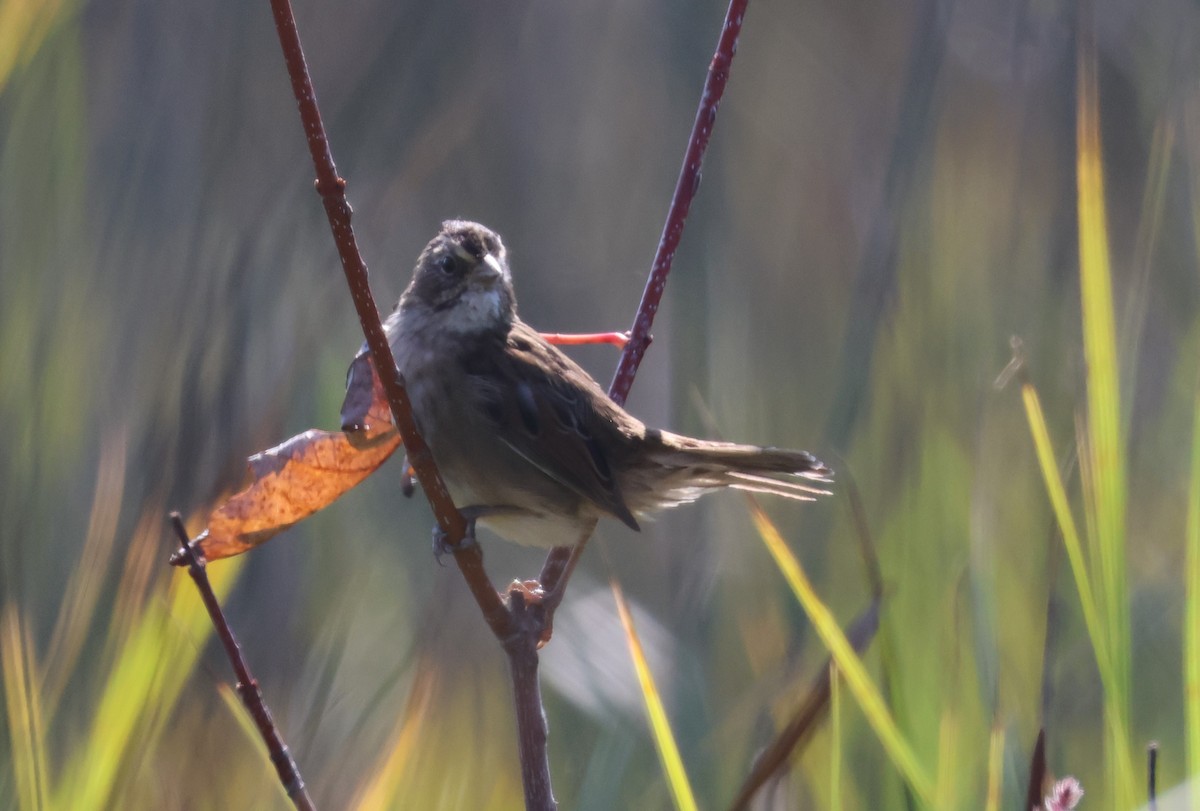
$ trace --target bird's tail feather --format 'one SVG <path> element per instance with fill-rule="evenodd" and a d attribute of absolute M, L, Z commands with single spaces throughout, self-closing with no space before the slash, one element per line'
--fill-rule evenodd
<path fill-rule="evenodd" d="M 655 461 L 668 468 L 676 468 L 678 487 L 666 501 L 685 501 L 694 499 L 700 492 L 713 488 L 730 487 L 750 492 L 771 494 L 798 500 L 813 500 L 818 496 L 830 494 L 821 484 L 832 482 L 832 471 L 818 459 L 808 452 L 694 439 L 662 432 L 660 449 L 653 454 Z"/>

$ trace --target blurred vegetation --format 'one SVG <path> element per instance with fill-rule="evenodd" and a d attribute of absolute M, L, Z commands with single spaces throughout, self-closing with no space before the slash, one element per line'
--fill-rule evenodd
<path fill-rule="evenodd" d="M 880 633 L 864 660 L 873 679 L 887 681 L 890 715 L 942 808 L 1012 807 L 1022 796 L 1034 739 L 1044 724 L 1050 770 L 1080 777 L 1088 809 L 1140 800 L 1142 745 L 1160 741 L 1160 785 L 1174 786 L 1200 767 L 1200 445 L 1195 445 L 1200 324 L 1200 8 L 1183 0 L 1064 2 L 763 3 L 752 3 L 692 215 L 630 408 L 651 423 L 704 435 L 704 403 L 726 437 L 813 450 L 839 471 L 838 496 L 814 505 L 764 504 L 836 619 L 844 625 L 870 603 L 845 484 L 856 481 L 886 582 Z M 310 426 L 336 428 L 345 368 L 361 341 L 320 207 L 266 3 L 0 2 L 0 612 L 4 734 L 0 735 L 0 807 L 284 808 L 288 805 L 226 685 L 229 676 L 186 576 L 166 569 L 168 508 L 198 515 L 241 481 L 245 457 Z M 446 216 L 469 216 L 497 228 L 510 246 L 525 320 L 548 331 L 622 330 L 630 322 L 654 248 L 724 7 L 718 2 L 297 4 L 300 31 L 382 309 L 402 290 L 416 254 Z M 398 459 L 336 505 L 242 559 L 214 564 L 234 628 L 320 807 L 514 809 L 521 794 L 505 662 L 454 571 L 431 561 L 427 506 L 398 497 Z M 555 790 L 565 809 L 660 808 L 672 805 L 607 577 L 621 581 L 699 807 L 720 808 L 733 797 L 755 754 L 787 723 L 828 653 L 759 536 L 741 497 L 724 495 L 664 516 L 637 536 L 609 523 L 583 562 L 542 659 Z M 905 782 L 846 683 L 836 711 L 761 808 L 906 809 Z M 1098 227 L 1076 211 L 1077 14 L 1094 19 L 1103 195 L 1117 377 L 1095 388 L 1097 320 L 1082 318 L 1079 231 Z M 1087 621 L 1018 388 L 992 385 L 1020 336 L 1070 510 L 1105 582 L 1103 655 L 1118 691 L 1106 694 Z M 494 581 L 533 575 L 542 555 L 483 538 Z M 575 352 L 605 382 L 616 361 L 611 348 Z M 1099 427 L 1086 417 L 1100 395 L 1119 420 Z M 1113 748 L 1127 748 L 1133 782 L 1112 775 Z M 1121 737 L 1104 721 L 1116 711 L 1129 722 Z"/>

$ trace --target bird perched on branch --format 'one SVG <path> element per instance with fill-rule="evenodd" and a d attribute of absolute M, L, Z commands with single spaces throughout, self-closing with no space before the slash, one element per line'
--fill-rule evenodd
<path fill-rule="evenodd" d="M 599 517 L 612 516 L 637 531 L 639 515 L 691 501 L 710 490 L 727 487 L 808 501 L 823 493 L 831 471 L 807 452 L 695 439 L 647 427 L 614 402 L 588 373 L 519 318 L 505 247 L 497 234 L 476 222 L 448 220 L 419 256 L 412 280 L 385 326 L 398 367 L 405 380 L 416 423 L 456 504 L 467 517 L 518 543 L 544 547 L 574 544 Z"/>

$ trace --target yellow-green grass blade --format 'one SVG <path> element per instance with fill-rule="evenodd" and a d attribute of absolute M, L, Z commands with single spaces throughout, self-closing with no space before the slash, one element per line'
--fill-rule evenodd
<path fill-rule="evenodd" d="M 958 786 L 957 779 L 961 768 L 958 759 L 960 754 L 959 729 L 959 721 L 952 707 L 947 706 L 942 711 L 939 728 L 939 752 L 938 769 L 936 779 L 935 807 L 941 811 L 955 811 Z"/>
<path fill-rule="evenodd" d="M 15 605 L 8 604 L 0 617 L 0 673 L 3 679 L 11 752 L 12 772 L 18 806 L 21 810 L 46 808 L 49 798 L 42 704 L 30 635 Z"/>
<path fill-rule="evenodd" d="M 1200 776 L 1200 393 L 1196 398 L 1192 441 L 1191 468 L 1188 497 L 1186 532 L 1184 653 L 1185 665 L 1185 707 L 1188 775 Z M 1200 808 L 1200 780 L 1192 779 L 1192 807 Z"/>
<path fill-rule="evenodd" d="M 934 801 L 934 784 L 897 726 L 878 689 L 867 673 L 866 667 L 845 636 L 829 608 L 820 600 L 802 567 L 772 522 L 755 502 L 750 500 L 750 509 L 758 532 L 801 605 L 845 678 L 848 687 L 896 768 L 920 800 L 928 806 Z"/>
<path fill-rule="evenodd" d="M 1086 547 L 1086 557 L 1089 581 L 1092 585 L 1102 629 L 1105 615 L 1103 609 L 1103 588 L 1098 570 L 1098 562 L 1100 558 L 1099 533 L 1096 524 L 1097 512 L 1095 508 L 1096 492 L 1092 475 L 1092 458 L 1089 451 L 1090 445 L 1086 419 L 1077 413 L 1075 423 L 1075 433 L 1079 480 L 1083 508 L 1084 530 L 1082 537 Z"/>
<path fill-rule="evenodd" d="M 75 4 L 66 0 L 0 0 L 0 90 L 4 89 L 13 73 L 30 60 L 55 27 L 74 9 Z"/>
<path fill-rule="evenodd" d="M 1088 457 L 1098 554 L 1098 606 L 1108 644 L 1110 680 L 1106 693 L 1109 736 L 1106 741 L 1113 794 L 1111 801 L 1124 808 L 1133 803 L 1132 768 L 1126 737 L 1129 700 L 1130 630 L 1125 560 L 1126 477 L 1123 439 L 1121 430 L 1119 379 L 1099 119 L 1099 95 L 1093 21 L 1088 7 L 1081 11 L 1077 54 L 1076 169 L 1081 298 L 1084 348 L 1087 363 Z"/>
<path fill-rule="evenodd" d="M 695 811 L 698 807 L 658 690 L 647 661 L 628 606 L 619 584 L 614 579 L 611 586 L 644 699 L 652 735 L 675 807 L 681 811 Z"/>
<path fill-rule="evenodd" d="M 168 587 L 160 587 L 146 605 L 132 631 L 118 646 L 87 735 L 70 762 L 64 767 L 64 779 L 54 792 L 55 808 L 108 807 L 114 799 L 113 794 L 120 771 L 152 744 L 172 710 L 213 626 L 188 576 L 179 570 Z M 209 568 L 209 576 L 219 600 L 229 592 L 242 566 L 241 558 Z"/>
<path fill-rule="evenodd" d="M 384 755 L 359 790 L 352 807 L 364 811 L 389 807 L 397 802 L 406 772 L 414 760 L 432 704 L 434 682 L 436 675 L 428 664 L 422 663 L 417 667 L 406 708 L 398 721 Z"/>
<path fill-rule="evenodd" d="M 832 695 L 836 665 L 831 659 L 822 666 L 820 673 L 786 723 L 777 733 L 772 741 L 759 751 L 750 770 L 729 808 L 733 811 L 744 811 L 749 808 L 755 796 L 765 785 L 777 781 L 792 760 L 804 751 L 829 707 Z M 876 597 L 867 609 L 856 618 L 845 631 L 845 635 L 856 651 L 862 651 L 873 639 L 878 629 L 880 598 Z M 840 774 L 840 763 L 833 768 Z M 747 629 L 746 633 L 754 633 L 754 629 Z"/>
<path fill-rule="evenodd" d="M 1086 628 L 1092 643 L 1101 676 L 1107 689 L 1111 671 L 1108 659 L 1108 646 L 1100 624 L 1100 620 L 1079 534 L 1059 471 L 1038 395 L 1032 384 L 1027 382 L 1022 385 L 1022 396 L 1035 450 L 1048 496 L 1063 539 L 1079 596 Z"/>
<path fill-rule="evenodd" d="M 1005 735 L 1004 727 L 1000 723 L 994 722 L 989 738 L 988 769 L 988 779 L 985 806 L 985 811 L 999 811 L 1002 790 Z"/>
<path fill-rule="evenodd" d="M 830 811 L 841 811 L 843 805 L 841 788 L 842 772 L 842 754 L 843 738 L 841 714 L 840 679 L 836 664 L 831 662 L 829 667 L 830 691 L 831 738 L 830 771 Z"/>
<path fill-rule="evenodd" d="M 65 589 L 52 636 L 43 663 L 42 672 L 44 704 L 51 724 L 60 698 L 76 668 L 76 664 L 93 626 L 97 604 L 109 573 L 125 481 L 127 435 L 122 431 L 106 438 L 102 445 L 89 521 L 82 550 Z"/>

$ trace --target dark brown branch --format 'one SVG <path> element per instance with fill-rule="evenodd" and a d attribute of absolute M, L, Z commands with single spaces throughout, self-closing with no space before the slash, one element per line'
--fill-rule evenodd
<path fill-rule="evenodd" d="M 1047 766 L 1045 754 L 1045 744 L 1046 734 L 1043 727 L 1039 732 L 1031 759 L 1030 772 L 1027 787 L 1025 808 L 1036 809 L 1041 808 L 1046 789 L 1047 775 Z"/>
<path fill-rule="evenodd" d="M 1151 741 L 1147 747 L 1147 781 L 1148 811 L 1157 811 L 1157 766 L 1159 745 L 1157 741 Z"/>
<path fill-rule="evenodd" d="M 179 512 L 171 512 L 170 521 L 181 543 L 180 554 L 198 590 L 237 679 L 236 690 L 244 705 L 251 716 L 268 750 L 270 759 L 287 794 L 297 809 L 308 811 L 315 808 L 307 793 L 305 785 L 297 766 L 273 721 L 258 684 L 250 672 L 231 628 L 225 618 L 207 577 L 204 557 L 190 542 Z"/>
<path fill-rule="evenodd" d="M 351 224 L 352 209 L 345 196 L 346 183 L 337 173 L 315 96 L 289 0 L 270 0 L 277 30 L 316 173 L 316 188 L 322 199 L 360 323 L 408 457 L 448 544 L 454 549 L 454 558 L 491 629 L 502 640 L 511 633 L 508 612 L 483 568 L 482 553 L 477 544 L 462 545 L 468 525 L 455 506 L 433 460 L 430 450 L 418 432 L 403 380 L 396 365 L 370 289 L 367 267 L 358 249 Z"/>
<path fill-rule="evenodd" d="M 512 621 L 515 631 L 503 644 L 509 659 L 518 729 L 518 743 L 526 810 L 531 811 L 557 811 L 550 778 L 547 744 L 548 728 L 540 692 L 538 648 L 542 631 L 546 626 L 545 607 L 528 603 L 521 591 L 512 591 L 509 598 Z"/>
<path fill-rule="evenodd" d="M 554 591 L 546 606 L 528 605 L 520 591 L 510 591 L 508 608 L 501 601 L 482 567 L 482 555 L 477 545 L 462 546 L 467 524 L 453 503 L 413 419 L 410 404 L 370 292 L 367 269 L 357 248 L 350 222 L 351 210 L 345 195 L 345 181 L 337 175 L 288 0 L 271 0 L 276 25 L 317 175 L 317 189 L 322 198 L 361 325 L 411 464 L 433 509 L 439 525 L 455 552 L 455 559 L 492 630 L 503 643 L 510 658 L 516 704 L 523 777 L 528 809 L 555 809 L 546 754 L 546 728 L 537 675 L 537 647 L 547 639 L 553 612 L 586 537 L 576 545 L 552 550 L 543 569 L 543 582 Z M 747 0 L 732 0 L 709 71 L 679 178 L 650 276 L 609 393 L 617 403 L 624 403 L 650 339 L 650 331 L 693 198 L 699 186 L 701 165 L 735 51 Z"/>

